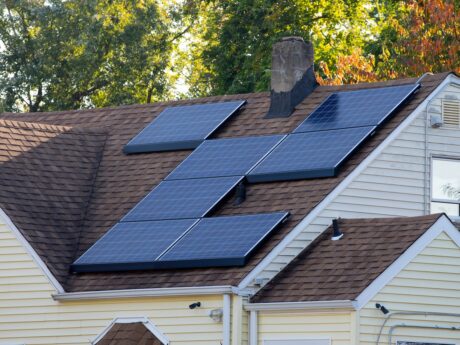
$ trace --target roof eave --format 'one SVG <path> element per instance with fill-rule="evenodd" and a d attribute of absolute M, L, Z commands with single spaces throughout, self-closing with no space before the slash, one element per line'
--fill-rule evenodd
<path fill-rule="evenodd" d="M 296 302 L 282 302 L 260 303 L 248 303 L 244 305 L 244 309 L 248 311 L 283 311 L 302 310 L 306 311 L 311 310 L 338 309 L 355 310 L 357 309 L 356 302 L 352 300 L 331 300 L 327 301 L 318 301 Z"/>
<path fill-rule="evenodd" d="M 63 292 L 52 295 L 53 299 L 57 301 L 97 300 L 102 299 L 131 298 L 154 297 L 185 296 L 235 294 L 245 296 L 251 295 L 252 291 L 248 290 L 241 290 L 229 285 L 224 285 L 220 286 L 208 286 L 186 287 L 155 288 L 143 289 L 108 290 L 98 291 L 74 292 Z"/>

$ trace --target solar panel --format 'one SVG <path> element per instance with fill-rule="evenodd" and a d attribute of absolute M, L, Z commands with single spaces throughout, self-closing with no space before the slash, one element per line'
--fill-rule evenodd
<path fill-rule="evenodd" d="M 378 126 L 383 122 L 411 95 L 419 88 L 418 84 L 405 85 L 381 88 L 351 91 L 335 93 L 330 96 L 302 123 L 293 131 L 295 133 L 347 128 L 365 126 Z"/>
<path fill-rule="evenodd" d="M 79 258 L 72 267 L 74 271 L 81 272 L 85 272 L 105 270 L 116 270 L 137 269 L 146 268 L 169 247 L 198 220 L 187 219 L 185 220 L 151 221 L 143 222 L 134 222 L 118 223 Z"/>
<path fill-rule="evenodd" d="M 202 219 L 183 237 L 177 242 L 163 255 L 159 259 L 164 268 L 178 268 L 224 266 L 229 266 L 244 265 L 251 254 L 274 229 L 289 216 L 287 212 L 278 212 L 274 213 L 249 215 L 215 217 Z"/>
<path fill-rule="evenodd" d="M 206 140 L 185 159 L 165 180 L 194 178 L 232 176 L 243 176 L 273 148 L 286 136 L 282 135 L 273 135 L 271 136 L 245 137 L 241 138 Z"/>
<path fill-rule="evenodd" d="M 360 127 L 326 131 L 291 134 L 260 163 L 251 171 L 247 177 L 249 182 L 259 182 L 302 179 L 335 176 L 339 167 L 345 160 L 368 136 L 372 134 L 376 127 Z"/>
<path fill-rule="evenodd" d="M 229 177 L 198 179 L 163 181 L 132 209 L 122 220 L 122 222 L 173 219 L 198 218 L 204 216 L 226 196 L 244 177 L 239 176 L 237 177 Z"/>
<path fill-rule="evenodd" d="M 123 148 L 125 153 L 134 153 L 164 151 L 187 149 L 194 149 L 205 139 L 209 137 L 213 132 L 231 116 L 246 102 L 239 99 L 238 101 L 171 107 L 167 108 L 153 121 L 148 125 Z"/>

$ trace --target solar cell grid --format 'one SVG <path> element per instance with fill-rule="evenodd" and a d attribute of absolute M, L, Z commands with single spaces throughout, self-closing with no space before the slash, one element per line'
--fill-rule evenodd
<path fill-rule="evenodd" d="M 283 180 L 290 180 L 323 177 L 335 176 L 340 165 L 354 150 L 358 146 L 375 130 L 375 127 L 358 127 L 345 129 L 325 131 L 291 134 L 260 163 L 251 171 L 247 177 L 249 182 L 259 182 Z"/>
<path fill-rule="evenodd" d="M 239 183 L 244 178 L 240 176 L 231 177 L 180 180 L 167 181 L 163 181 L 155 188 L 128 213 L 121 221 L 125 222 L 155 220 L 196 218 L 203 217 Z"/>
<path fill-rule="evenodd" d="M 187 219 L 185 220 L 151 221 L 145 222 L 140 222 L 118 223 L 79 258 L 74 265 L 74 269 L 77 270 L 102 269 L 108 265 L 117 265 L 117 268 L 127 268 L 129 265 L 147 263 L 153 261 L 162 253 L 178 238 L 194 224 L 196 220 Z"/>
<path fill-rule="evenodd" d="M 222 139 L 206 140 L 185 159 L 166 179 L 167 180 L 197 178 L 231 176 L 243 176 L 274 147 L 286 136 L 282 135 L 274 135 L 272 136 L 266 136 Z"/>
<path fill-rule="evenodd" d="M 255 248 L 288 216 L 288 212 L 278 212 L 274 213 L 249 215 L 215 217 L 202 219 L 183 237 L 170 249 L 158 259 L 167 267 L 200 267 L 207 266 L 244 265 L 248 257 Z"/>
<path fill-rule="evenodd" d="M 387 119 L 399 105 L 418 89 L 419 85 L 412 84 L 407 85 L 343 92 L 334 93 L 330 96 L 302 123 L 294 130 L 294 133 L 347 128 L 365 126 L 377 126 Z"/>
<path fill-rule="evenodd" d="M 171 107 L 167 108 L 153 121 L 148 125 L 124 147 L 124 153 L 136 153 L 175 150 L 196 148 L 203 140 L 207 138 L 223 123 L 241 107 L 245 101 L 232 101 L 227 102 Z"/>

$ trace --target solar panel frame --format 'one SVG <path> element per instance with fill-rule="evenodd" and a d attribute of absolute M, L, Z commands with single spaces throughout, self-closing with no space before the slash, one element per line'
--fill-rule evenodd
<path fill-rule="evenodd" d="M 289 216 L 289 212 L 274 212 L 272 213 L 214 217 L 202 219 L 196 224 L 174 245 L 170 249 L 157 259 L 157 267 L 164 269 L 216 267 L 235 266 L 242 266 L 246 264 L 252 254 Z M 182 245 L 190 241 L 192 236 L 196 236 L 195 233 L 200 232 L 203 237 L 203 227 L 212 226 L 214 230 L 207 229 L 209 233 L 205 233 L 204 236 L 210 233 L 218 235 L 218 240 L 222 240 L 223 236 L 219 231 L 223 231 L 223 227 L 222 222 L 227 220 L 231 221 L 245 218 L 266 217 L 272 216 L 273 220 L 269 228 L 264 229 L 263 234 L 259 236 L 245 251 L 243 255 L 220 256 L 218 255 L 207 257 L 195 257 L 187 259 L 182 257 L 174 259 L 174 253 Z M 214 243 L 209 236 L 205 236 L 207 245 Z M 228 245 L 228 240 L 224 242 Z M 195 241 L 191 246 L 195 246 Z M 217 252 L 222 253 L 220 249 Z M 230 236 L 234 236 L 233 232 Z"/>
<path fill-rule="evenodd" d="M 301 133 L 328 130 L 357 127 L 374 126 L 380 126 L 388 120 L 394 113 L 397 110 L 420 88 L 420 84 L 407 84 L 405 85 L 391 86 L 387 87 L 370 89 L 355 90 L 336 92 L 330 95 L 318 105 L 314 111 L 292 132 L 294 133 Z M 338 98 L 351 95 L 360 95 L 387 92 L 396 91 L 405 89 L 403 97 L 384 113 L 380 114 L 377 121 L 375 116 L 369 116 L 367 112 L 365 116 L 358 117 L 354 114 L 347 113 L 346 118 L 338 119 L 337 124 L 327 120 L 331 118 L 330 111 L 327 111 L 323 108 L 331 107 L 327 105 L 334 97 Z M 376 108 L 375 102 L 372 102 L 372 108 Z M 388 98 L 385 98 L 385 103 L 388 103 Z M 349 99 L 347 104 L 351 103 Z M 341 114 L 345 113 L 342 110 Z M 342 116 L 339 113 L 338 117 Z"/>
<path fill-rule="evenodd" d="M 274 149 L 287 135 L 270 135 L 268 136 L 241 137 L 206 140 L 173 170 L 165 179 L 167 181 L 171 180 L 215 177 L 238 176 L 244 176 Z"/>
<path fill-rule="evenodd" d="M 155 220 L 182 219 L 204 217 L 216 207 L 244 178 L 244 176 L 233 176 L 231 177 L 223 177 L 196 179 L 162 181 L 122 218 L 120 222 L 133 222 Z M 208 190 L 203 188 L 207 185 L 213 185 L 220 189 L 213 195 L 207 199 L 203 193 Z M 197 202 L 200 200 L 213 199 L 199 208 Z M 160 207 L 164 207 L 162 213 L 157 209 Z M 202 198 L 196 197 L 202 193 Z M 193 200 L 192 193 L 197 199 Z M 224 185 L 221 189 L 219 183 Z M 195 210 L 191 207 L 195 205 Z M 155 202 L 151 202 L 152 198 Z M 171 207 L 168 211 L 167 207 Z M 176 184 L 176 189 L 173 188 Z M 184 194 L 186 192 L 190 194 Z"/>
<path fill-rule="evenodd" d="M 373 134 L 376 128 L 375 126 L 369 126 L 365 127 L 349 128 L 334 130 L 291 134 L 258 165 L 253 169 L 249 173 L 246 177 L 249 183 L 254 183 L 293 180 L 319 178 L 336 176 L 340 167 L 354 151 L 358 149 L 367 138 Z M 285 153 L 283 151 L 287 145 L 292 145 L 291 142 L 297 140 L 307 137 L 307 141 L 313 142 L 317 145 L 321 144 L 321 140 L 326 141 L 326 139 L 317 137 L 327 134 L 332 135 L 343 134 L 343 131 L 361 131 L 361 136 L 356 135 L 360 138 L 344 152 L 340 154 L 341 158 L 336 160 L 333 164 L 321 167 L 312 168 L 308 169 L 307 167 L 303 168 L 290 169 L 287 167 L 289 162 L 280 163 L 281 157 L 287 154 L 292 154 L 292 150 Z M 301 152 L 302 155 L 308 155 L 308 150 L 312 150 L 308 142 L 303 149 L 307 152 Z M 303 162 L 302 157 L 291 160 L 296 164 Z M 266 167 L 270 164 L 282 167 L 278 169 L 274 167 L 270 169 Z M 343 148 L 344 144 L 335 148 Z M 294 147 L 301 147 L 301 145 L 297 145 Z M 277 164 L 272 162 L 278 162 Z"/>
<path fill-rule="evenodd" d="M 170 151 L 179 150 L 194 149 L 213 134 L 216 130 L 239 110 L 246 102 L 245 100 L 238 100 L 234 101 L 228 101 L 216 103 L 211 103 L 199 104 L 171 107 L 165 109 L 151 122 L 147 125 L 124 146 L 123 151 L 126 154 Z M 155 130 L 155 126 L 160 127 L 159 131 L 161 134 L 161 126 L 171 126 L 174 124 L 168 124 L 167 117 L 181 116 L 176 114 L 182 110 L 191 109 L 199 107 L 204 108 L 211 108 L 217 105 L 225 105 L 233 105 L 229 110 L 217 119 L 214 111 L 212 124 L 206 130 L 199 133 L 194 136 L 190 134 L 193 123 L 181 123 L 181 126 L 187 128 L 187 137 L 183 139 L 160 140 L 158 133 L 155 141 L 152 137 L 155 134 L 149 133 Z M 152 138 L 150 142 L 141 139 L 145 137 Z M 177 129 L 174 132 L 177 137 Z M 212 112 L 212 110 L 207 110 L 207 112 Z M 162 121 L 165 121 L 164 125 Z"/>
<path fill-rule="evenodd" d="M 155 268 L 153 262 L 165 252 L 197 223 L 199 219 L 183 219 L 177 220 L 134 222 L 118 223 L 114 226 L 86 251 L 73 263 L 71 269 L 75 272 L 87 272 L 116 271 L 140 269 Z"/>

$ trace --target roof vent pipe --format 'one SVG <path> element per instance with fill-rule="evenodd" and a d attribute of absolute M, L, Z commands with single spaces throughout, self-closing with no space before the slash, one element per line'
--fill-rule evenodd
<path fill-rule="evenodd" d="M 331 239 L 334 241 L 336 241 L 342 238 L 343 237 L 343 233 L 340 230 L 338 222 L 338 219 L 333 219 L 332 223 L 333 225 L 333 235 Z"/>
<path fill-rule="evenodd" d="M 313 63 L 314 65 L 314 52 L 312 42 L 306 42 L 300 37 L 285 37 L 273 45 L 272 52 L 271 81 L 271 99 L 270 108 L 266 118 L 289 117 L 292 113 L 295 107 L 306 97 L 311 93 L 318 84 L 315 77 Z"/>

